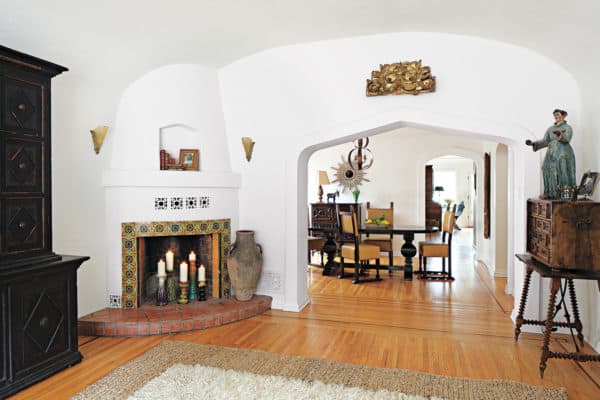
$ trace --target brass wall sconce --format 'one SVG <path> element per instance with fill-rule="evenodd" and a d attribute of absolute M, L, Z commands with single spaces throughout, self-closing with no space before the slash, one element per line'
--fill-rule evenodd
<path fill-rule="evenodd" d="M 109 128 L 108 126 L 97 126 L 94 130 L 90 130 L 92 138 L 94 150 L 96 154 L 99 154 L 99 152 L 101 148 Z"/>
<path fill-rule="evenodd" d="M 246 158 L 248 162 L 251 160 L 253 149 L 255 142 L 249 137 L 242 137 L 242 142 L 245 153 Z"/>

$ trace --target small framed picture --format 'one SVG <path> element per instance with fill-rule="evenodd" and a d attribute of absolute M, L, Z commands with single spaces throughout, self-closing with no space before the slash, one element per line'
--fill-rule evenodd
<path fill-rule="evenodd" d="M 199 150 L 195 149 L 180 149 L 179 162 L 184 170 L 192 170 L 199 171 Z"/>
<path fill-rule="evenodd" d="M 598 179 L 598 172 L 594 172 L 588 171 L 583 176 L 580 184 L 577 190 L 577 195 L 582 196 L 590 197 L 593 195 Z"/>

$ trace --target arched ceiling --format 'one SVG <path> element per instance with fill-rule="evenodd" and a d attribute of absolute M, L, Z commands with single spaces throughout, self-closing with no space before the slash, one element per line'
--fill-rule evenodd
<path fill-rule="evenodd" d="M 598 64 L 598 51 L 600 4 L 597 0 L 574 0 L 569 2 L 554 0 L 506 0 L 499 2 L 475 0 L 424 0 L 414 1 L 392 0 L 311 0 L 295 1 L 273 0 L 170 0 L 110 0 L 94 1 L 60 0 L 46 1 L 25 0 L 4 5 L 0 14 L 0 44 L 61 63 L 62 56 L 85 57 L 90 60 L 104 58 L 116 63 L 137 62 L 159 65 L 174 62 L 193 62 L 217 67 L 262 50 L 284 45 L 352 36 L 405 31 L 425 31 L 461 34 L 503 41 L 532 49 L 557 61 L 578 77 L 595 71 Z"/>

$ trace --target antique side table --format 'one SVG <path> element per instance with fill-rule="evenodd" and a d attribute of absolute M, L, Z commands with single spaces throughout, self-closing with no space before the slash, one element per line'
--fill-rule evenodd
<path fill-rule="evenodd" d="M 544 326 L 544 335 L 540 365 L 540 374 L 542 379 L 548 358 L 570 359 L 581 362 L 588 361 L 600 361 L 600 355 L 586 354 L 580 352 L 575 342 L 577 352 L 554 352 L 549 350 L 550 337 L 553 327 L 575 328 L 581 345 L 585 342 L 582 332 L 582 324 L 580 320 L 574 284 L 572 279 L 597 280 L 600 290 L 600 271 L 594 270 L 563 269 L 551 268 L 536 260 L 530 254 L 517 254 L 516 257 L 526 265 L 526 273 L 515 330 L 515 340 L 518 340 L 522 325 L 537 325 Z M 533 271 L 537 272 L 542 277 L 551 278 L 550 285 L 550 293 L 548 304 L 546 321 L 523 319 L 531 277 Z M 554 322 L 557 293 L 561 289 L 561 298 L 558 305 L 563 305 L 567 322 Z M 561 279 L 566 279 L 574 319 L 571 323 L 570 317 L 566 310 L 565 298 L 565 288 L 561 286 Z"/>

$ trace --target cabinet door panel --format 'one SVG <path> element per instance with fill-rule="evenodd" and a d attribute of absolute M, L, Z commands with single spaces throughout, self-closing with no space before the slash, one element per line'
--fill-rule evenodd
<path fill-rule="evenodd" d="M 0 354 L 2 354 L 2 357 L 0 357 L 0 387 L 5 384 L 8 378 L 7 373 L 8 368 L 7 367 L 8 360 L 5 355 L 8 354 L 8 345 L 6 342 L 8 336 L 6 332 L 8 325 L 7 315 L 8 315 L 7 308 L 6 287 L 0 287 L 0 308 L 1 312 L 0 319 Z"/>
<path fill-rule="evenodd" d="M 38 136 L 43 136 L 43 127 L 42 123 L 43 117 L 43 86 L 41 85 L 5 77 L 2 85 L 1 118 L 3 128 L 12 131 Z"/>
<path fill-rule="evenodd" d="M 4 176 L 2 188 L 4 192 L 43 192 L 43 176 L 42 172 L 43 168 L 43 158 L 44 144 L 39 142 L 19 139 L 6 139 L 3 148 L 3 157 L 2 157 Z"/>
<path fill-rule="evenodd" d="M 43 249 L 44 245 L 45 224 L 44 219 L 45 213 L 44 198 L 8 198 L 2 202 L 2 218 L 5 222 L 2 224 L 3 232 L 2 252 L 7 254 L 30 250 Z"/>
<path fill-rule="evenodd" d="M 18 379 L 51 358 L 64 352 L 69 349 L 68 336 L 70 323 L 69 310 L 70 280 L 68 272 L 53 274 L 35 274 L 29 279 L 15 284 L 10 288 L 11 308 L 12 314 L 15 318 L 12 322 L 11 333 L 12 361 L 14 377 Z"/>

